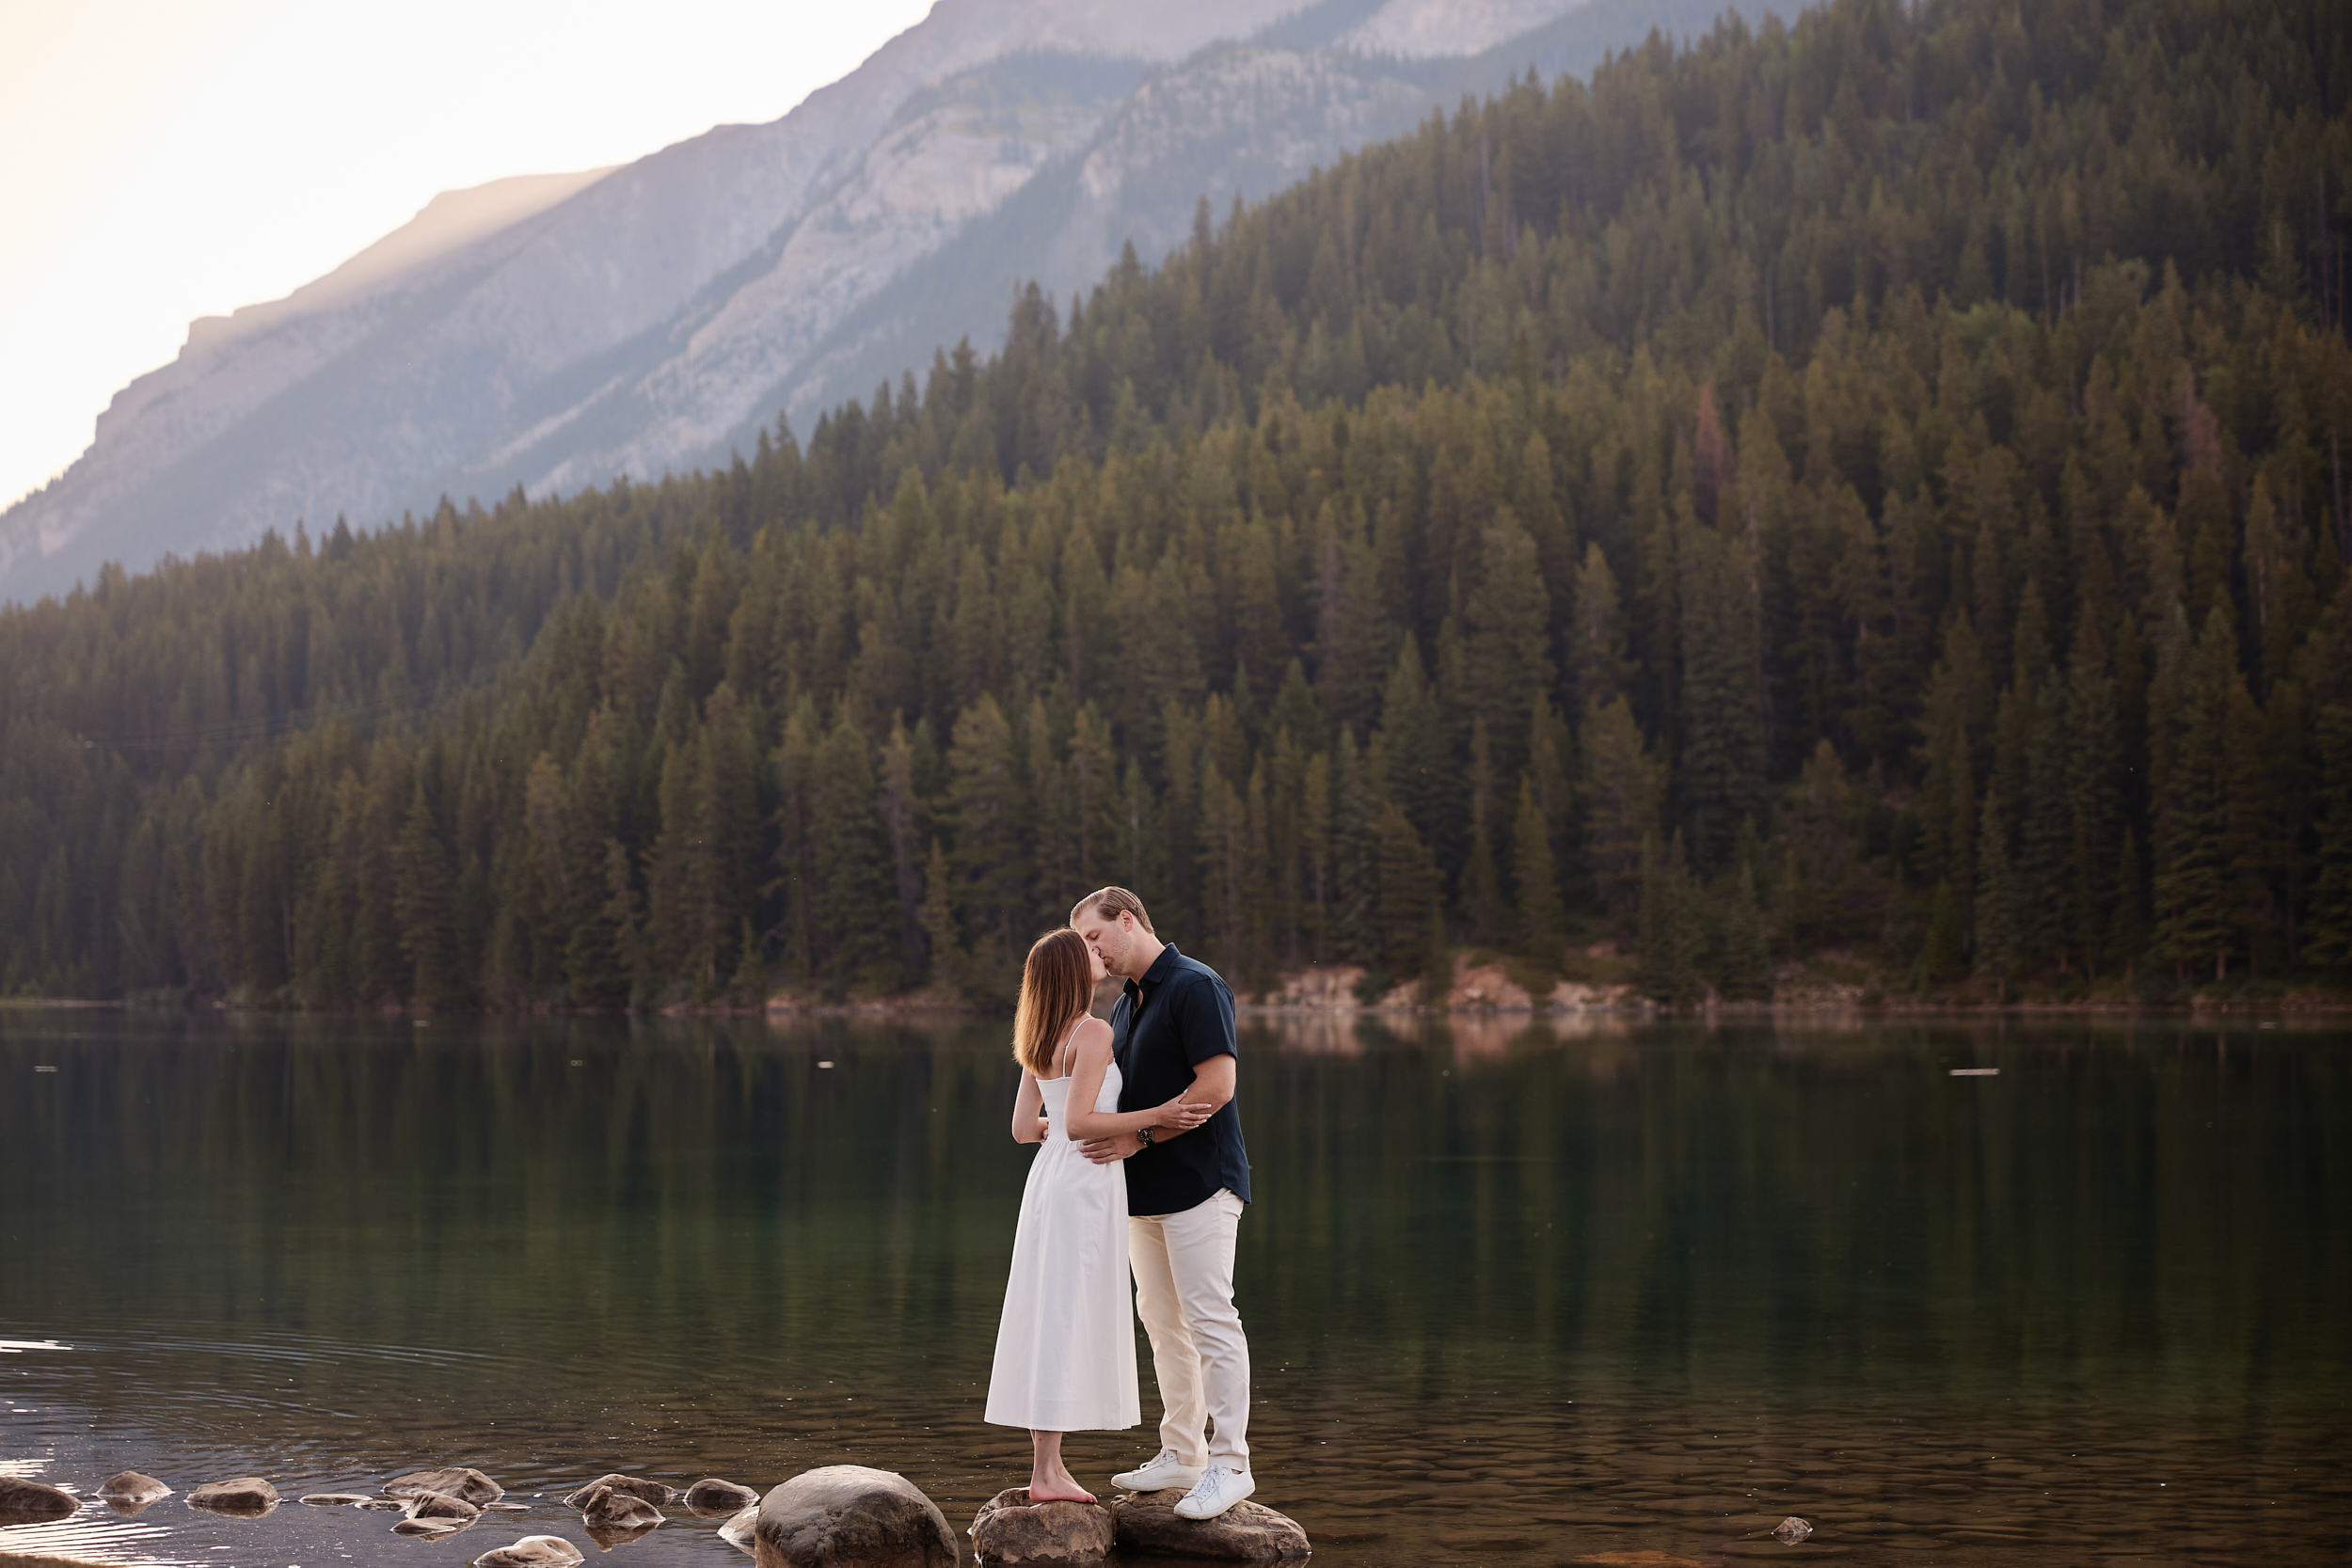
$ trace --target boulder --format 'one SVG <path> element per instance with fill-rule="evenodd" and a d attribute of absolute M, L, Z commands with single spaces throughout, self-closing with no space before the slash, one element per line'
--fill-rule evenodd
<path fill-rule="evenodd" d="M 646 1528 L 663 1522 L 659 1509 L 643 1496 L 599 1481 L 568 1496 L 564 1502 L 578 1509 L 591 1530 L 628 1531 Z"/>
<path fill-rule="evenodd" d="M 583 1560 L 584 1553 L 577 1546 L 564 1538 L 548 1535 L 532 1535 L 520 1539 L 508 1545 L 491 1550 L 473 1560 L 474 1568 L 567 1568 Z"/>
<path fill-rule="evenodd" d="M 297 1499 L 300 1504 L 320 1507 L 364 1507 L 376 1500 L 366 1495 L 341 1493 L 306 1494 Z"/>
<path fill-rule="evenodd" d="M 1266 1506 L 1246 1499 L 1213 1520 L 1183 1520 L 1172 1512 L 1184 1491 L 1173 1488 L 1151 1493 L 1123 1495 L 1110 1504 L 1119 1544 L 1142 1552 L 1247 1562 L 1270 1562 L 1306 1559 L 1312 1552 L 1306 1533 L 1296 1523 Z"/>
<path fill-rule="evenodd" d="M 564 1506 L 584 1511 L 585 1501 L 591 1494 L 601 1488 L 636 1497 L 659 1508 L 667 1504 L 676 1497 L 675 1489 L 657 1481 L 617 1474 L 608 1474 L 582 1486 L 562 1499 Z"/>
<path fill-rule="evenodd" d="M 732 1516 L 747 1507 L 755 1507 L 759 1500 L 759 1494 L 745 1486 L 715 1478 L 707 1478 L 698 1481 L 687 1490 L 683 1499 L 686 1507 L 700 1517 Z"/>
<path fill-rule="evenodd" d="M 98 1496 L 110 1503 L 144 1507 L 170 1495 L 172 1489 L 155 1478 L 135 1471 L 125 1471 L 109 1478 L 99 1489 Z"/>
<path fill-rule="evenodd" d="M 446 1467 L 405 1474 L 386 1483 L 382 1489 L 386 1497 L 403 1497 L 430 1493 L 457 1497 L 477 1507 L 500 1499 L 504 1494 L 502 1486 L 479 1470 L 469 1467 Z"/>
<path fill-rule="evenodd" d="M 755 1503 L 743 1509 L 731 1517 L 718 1531 L 719 1537 L 746 1554 L 755 1554 L 757 1518 L 760 1511 Z"/>
<path fill-rule="evenodd" d="M 433 1537 L 456 1533 L 469 1527 L 470 1521 L 441 1518 L 405 1518 L 392 1525 L 392 1531 L 400 1535 Z"/>
<path fill-rule="evenodd" d="M 406 1515 L 412 1519 L 440 1519 L 469 1524 L 477 1518 L 482 1511 L 476 1505 L 459 1497 L 433 1492 L 408 1494 L 405 1508 Z"/>
<path fill-rule="evenodd" d="M 281 1499 L 274 1485 L 261 1478 L 247 1477 L 199 1485 L 188 1494 L 186 1499 L 189 1506 L 210 1512 L 244 1517 L 257 1517 L 269 1513 Z"/>
<path fill-rule="evenodd" d="M 955 1568 L 960 1552 L 942 1511 L 903 1476 L 861 1465 L 830 1465 L 805 1472 L 768 1491 L 756 1515 L 755 1554 L 758 1568 Z"/>
<path fill-rule="evenodd" d="M 0 1475 L 0 1526 L 42 1523 L 69 1517 L 79 1510 L 79 1502 L 72 1495 L 52 1485 L 17 1477 Z"/>
<path fill-rule="evenodd" d="M 977 1554 L 988 1563 L 1016 1568 L 1024 1564 L 1093 1564 L 1101 1562 L 1114 1543 L 1115 1529 L 1111 1513 L 1099 1504 L 1059 1499 L 1032 1504 L 1026 1487 L 1003 1490 L 979 1508 L 969 1532 Z"/>

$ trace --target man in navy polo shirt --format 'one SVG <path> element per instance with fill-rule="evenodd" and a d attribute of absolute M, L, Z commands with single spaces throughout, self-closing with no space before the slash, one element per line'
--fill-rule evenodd
<path fill-rule="evenodd" d="M 1159 940 L 1137 895 L 1113 886 L 1089 895 L 1073 910 L 1070 923 L 1126 985 L 1112 1018 L 1114 1055 L 1122 1076 L 1120 1110 L 1160 1105 L 1177 1095 L 1217 1107 L 1205 1123 L 1183 1134 L 1158 1129 L 1086 1142 L 1083 1152 L 1097 1164 L 1124 1160 L 1129 1201 L 1129 1243 L 1138 1309 L 1150 1338 L 1164 1409 L 1160 1452 L 1141 1467 L 1113 1477 L 1118 1485 L 1138 1491 L 1187 1487 L 1174 1512 L 1192 1520 L 1216 1517 L 1254 1491 L 1246 1438 L 1249 1395 L 1249 1352 L 1233 1299 L 1232 1273 L 1238 1221 L 1251 1190 L 1236 1104 L 1236 1045 L 1232 992 L 1217 973 Z"/>

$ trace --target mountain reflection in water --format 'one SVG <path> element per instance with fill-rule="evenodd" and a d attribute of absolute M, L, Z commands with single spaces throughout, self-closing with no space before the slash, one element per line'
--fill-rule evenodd
<path fill-rule="evenodd" d="M 1324 1563 L 1565 1562 L 1584 1553 L 1659 1551 L 1701 1560 L 1794 1553 L 1963 1564 L 2134 1557 L 2213 1563 L 2340 1562 L 2352 1542 L 2352 1336 L 2351 1032 L 2161 1022 L 1650 1023 L 1613 1019 L 1430 1022 L 1326 1017 L 1248 1022 L 1241 1090 L 1256 1189 L 1236 1270 L 1256 1367 L 1258 1497 L 1305 1524 Z M 91 1493 L 117 1469 L 147 1470 L 181 1493 L 129 1519 L 94 1503 L 63 1524 L 0 1529 L 0 1554 L 67 1553 L 118 1562 L 455 1563 L 526 1533 L 585 1534 L 555 1499 L 604 1470 L 766 1485 L 842 1460 L 905 1471 L 962 1528 L 984 1497 L 1025 1479 L 1025 1436 L 978 1420 L 1026 1151 L 1004 1136 L 1014 1077 L 1001 1025 L 324 1019 L 0 1011 L 0 1449 L 7 1470 Z M 303 1491 L 366 1491 L 402 1469 L 475 1464 L 526 1505 L 439 1543 L 392 1537 L 388 1515 L 293 1504 Z M 738 1560 L 708 1522 L 672 1509 L 668 1525 L 616 1549 L 644 1567 Z M 263 1520 L 222 1519 L 184 1506 L 192 1485 L 250 1473 L 291 1499 Z M 1093 1481 L 1156 1445 L 1147 1429 L 1072 1437 L 1073 1465 Z M 1819 1528 L 1798 1549 L 1761 1534 L 1790 1513 Z"/>

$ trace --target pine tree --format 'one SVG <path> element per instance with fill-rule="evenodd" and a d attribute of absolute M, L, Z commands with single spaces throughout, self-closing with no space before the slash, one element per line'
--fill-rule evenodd
<path fill-rule="evenodd" d="M 2317 855 L 2303 943 L 2305 958 L 2316 967 L 2340 972 L 2352 971 L 2352 705 L 2337 703 L 2322 707 L 2315 721 L 2319 772 L 2313 806 L 2317 824 Z"/>
<path fill-rule="evenodd" d="M 1540 964 L 1554 965 L 1562 956 L 1564 915 L 1549 826 L 1541 810 L 1531 776 L 1522 774 L 1512 834 L 1512 864 L 1521 951 Z"/>
<path fill-rule="evenodd" d="M 1025 850 L 1025 808 L 1011 730 L 993 696 L 985 693 L 956 721 L 948 754 L 947 820 L 952 824 L 956 896 L 975 976 L 990 977 L 990 990 L 1009 994 L 1016 987 L 1030 906 Z"/>
<path fill-rule="evenodd" d="M 1750 607 L 1745 545 L 1719 537 L 1713 531 L 1692 526 L 1686 529 L 1682 553 L 1682 737 L 1677 772 L 1697 864 L 1712 868 L 1726 864 L 1740 826 L 1763 808 L 1766 791 L 1766 758 L 1757 677 L 1760 667 L 1754 619 Z"/>
<path fill-rule="evenodd" d="M 2022 967 L 2025 936 L 2019 884 L 2011 865 L 2009 833 L 1998 788 L 1988 792 L 1983 805 L 1977 860 L 1979 881 L 1975 906 L 1975 965 L 1977 975 L 1994 984 L 1996 998 L 2006 1000 L 2008 987 L 2016 979 Z"/>
<path fill-rule="evenodd" d="M 2165 794 L 2151 805 L 2160 832 L 2153 886 L 2157 949 L 2184 979 L 2210 964 L 2214 979 L 2225 978 L 2237 936 L 2230 864 L 2228 720 L 2233 690 L 2239 689 L 2235 628 L 2227 603 L 2216 604 L 2196 641 L 2183 683 Z"/>
<path fill-rule="evenodd" d="M 1939 880 L 1932 896 L 1926 937 L 1919 962 L 1923 977 L 1931 981 L 1943 980 L 1960 974 L 1965 962 L 1965 933 L 1959 901 L 1948 880 Z"/>
<path fill-rule="evenodd" d="M 1645 838 L 1643 846 L 1636 988 L 1653 1000 L 1669 1006 L 1690 1006 L 1703 999 L 1704 990 L 1700 973 L 1701 920 L 1698 892 L 1689 870 L 1681 834 L 1677 832 L 1666 853 L 1661 854 L 1654 832 Z"/>
<path fill-rule="evenodd" d="M 1399 806 L 1391 800 L 1380 808 L 1376 829 L 1377 847 L 1379 966 L 1395 981 L 1422 977 L 1433 969 L 1442 946 L 1439 920 L 1441 883 L 1436 858 Z"/>
<path fill-rule="evenodd" d="M 814 758 L 810 795 L 811 851 L 819 978 L 826 991 L 836 996 L 850 989 L 876 994 L 895 990 L 902 977 L 898 912 L 887 834 L 879 811 L 869 744 L 845 706 Z"/>
<path fill-rule="evenodd" d="M 1732 899 L 1724 910 L 1721 956 L 1717 965 L 1716 989 L 1724 999 L 1738 1001 L 1771 1000 L 1773 990 L 1770 947 L 1752 863 L 1743 856 L 1737 868 Z"/>
<path fill-rule="evenodd" d="M 453 924 L 453 879 L 443 831 L 429 800 L 425 781 L 421 776 L 414 789 L 393 858 L 394 903 L 400 950 L 410 967 L 406 993 L 420 1004 L 434 1005 L 453 999 L 458 983 Z"/>
<path fill-rule="evenodd" d="M 1603 707 L 1586 709 L 1582 736 L 1585 859 L 1601 910 L 1621 931 L 1629 929 L 1642 900 L 1642 844 L 1658 827 L 1661 769 L 1650 756 L 1625 696 L 1619 695 Z"/>

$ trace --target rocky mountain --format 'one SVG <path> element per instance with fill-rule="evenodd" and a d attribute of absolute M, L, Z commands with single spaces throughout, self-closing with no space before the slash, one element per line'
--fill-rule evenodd
<path fill-rule="evenodd" d="M 898 375 L 961 338 L 993 347 L 1015 287 L 1032 277 L 1062 298 L 1098 277 L 1130 242 L 1148 262 L 1185 237 L 1202 197 L 1219 213 L 1524 71 L 1581 71 L 1656 27 L 1685 34 L 1710 24 L 1722 0 L 1189 0 L 1182 7 L 1119 0 L 940 0 L 926 20 L 775 123 L 717 129 L 616 169 L 516 179 L 438 198 L 408 225 L 288 298 L 195 323 L 178 358 L 119 392 L 87 452 L 62 477 L 0 515 L 0 598 L 28 599 L 92 578 L 100 565 L 232 546 L 301 519 L 373 525 L 439 498 L 564 490 L 723 461 L 783 411 L 799 420 Z"/>

